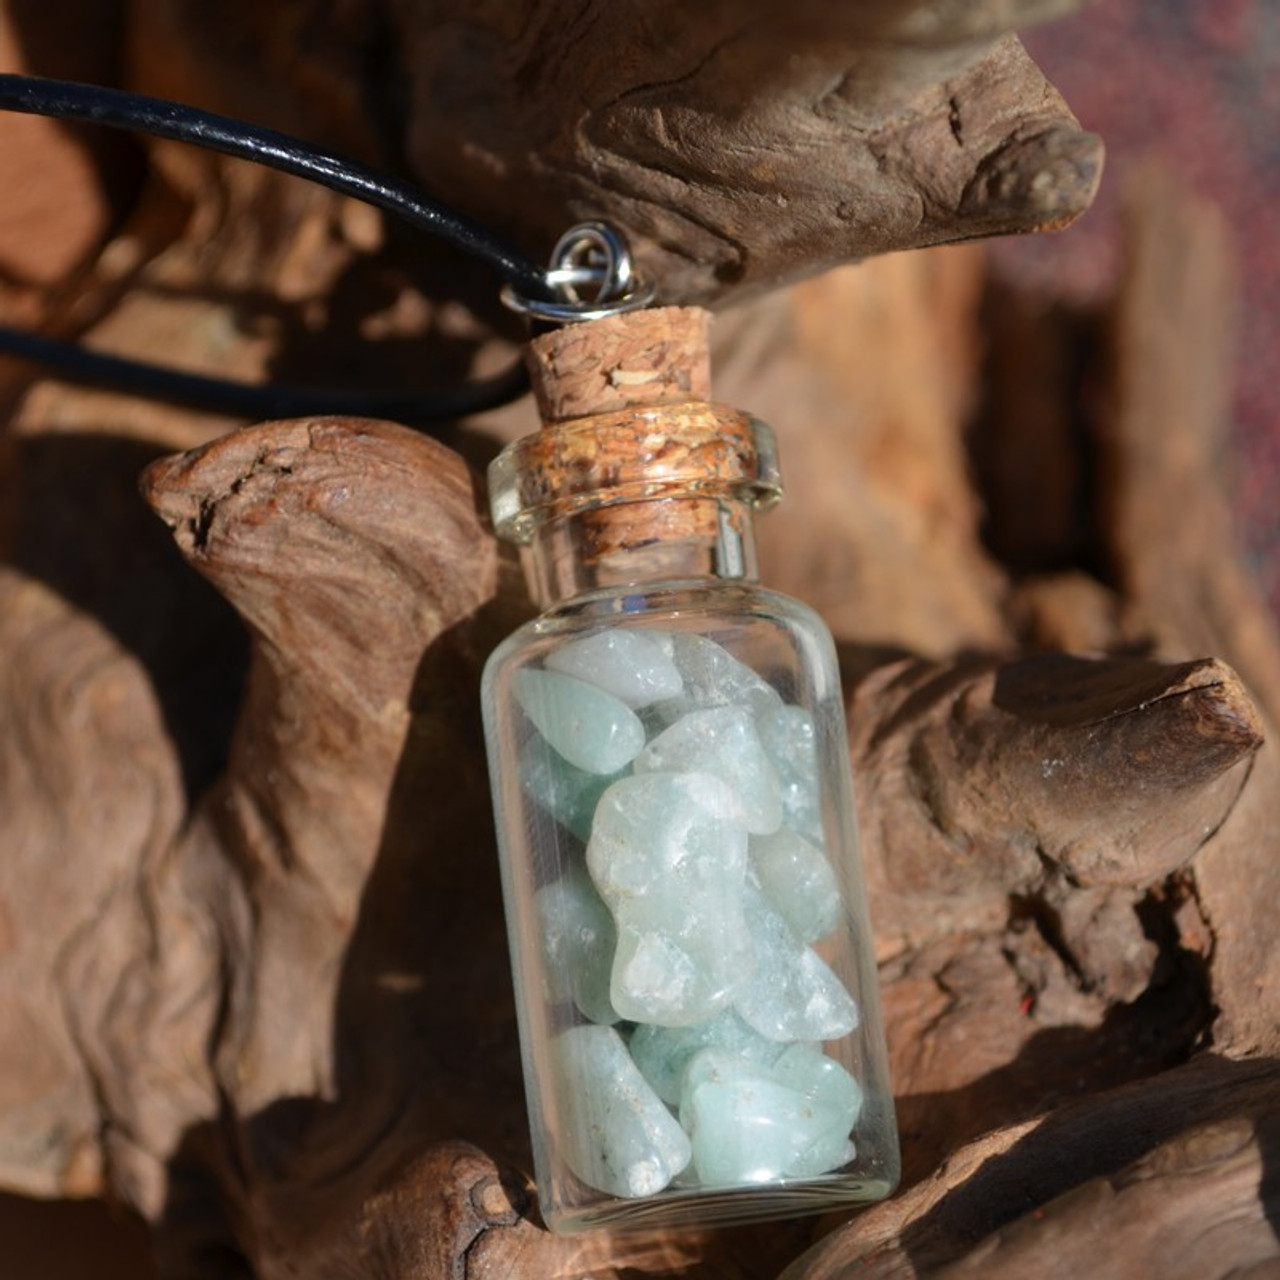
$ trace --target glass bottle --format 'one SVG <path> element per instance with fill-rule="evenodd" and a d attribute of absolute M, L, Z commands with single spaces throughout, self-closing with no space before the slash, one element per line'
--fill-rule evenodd
<path fill-rule="evenodd" d="M 531 590 L 542 612 L 498 647 L 484 671 L 483 701 L 539 1200 L 551 1229 L 725 1223 L 813 1212 L 884 1198 L 898 1181 L 898 1148 L 856 839 L 839 673 L 829 632 L 813 610 L 758 586 L 752 514 L 780 496 L 772 432 L 746 415 L 701 401 L 617 408 L 553 424 L 507 447 L 490 468 L 491 501 L 498 534 L 520 543 Z"/>

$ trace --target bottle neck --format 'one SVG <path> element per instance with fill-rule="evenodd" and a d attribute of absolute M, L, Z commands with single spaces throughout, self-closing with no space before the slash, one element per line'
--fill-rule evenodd
<path fill-rule="evenodd" d="M 723 580 L 755 583 L 758 576 L 752 512 L 748 501 L 722 495 L 665 497 L 604 507 L 593 507 L 548 519 L 537 528 L 522 554 L 529 589 L 539 607 L 544 610 L 596 591 L 654 587 L 665 583 Z"/>

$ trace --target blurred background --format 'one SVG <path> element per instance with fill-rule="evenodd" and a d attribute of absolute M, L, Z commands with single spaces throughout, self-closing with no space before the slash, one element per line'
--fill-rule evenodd
<path fill-rule="evenodd" d="M 1125 181 L 1145 160 L 1158 159 L 1195 193 L 1221 207 L 1236 251 L 1240 305 L 1237 320 L 1233 450 L 1224 462 L 1237 498 L 1237 525 L 1251 565 L 1278 616 L 1280 608 L 1280 294 L 1280 5 L 1273 0 L 1095 0 L 1082 13 L 1025 33 L 1024 42 L 1086 128 L 1103 135 L 1108 149 L 1107 167 L 1096 205 L 1072 228 L 1061 234 L 996 243 L 992 252 L 998 271 L 1021 287 L 1087 306 L 1108 294 L 1117 275 L 1121 209 Z"/>

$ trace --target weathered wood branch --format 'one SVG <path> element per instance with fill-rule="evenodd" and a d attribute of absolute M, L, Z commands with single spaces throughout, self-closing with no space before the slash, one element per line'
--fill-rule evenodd
<path fill-rule="evenodd" d="M 9 1032 L 0 1038 L 0 1176 L 6 1186 L 46 1196 L 99 1194 L 104 1188 L 103 1095 L 115 1096 L 125 1081 L 100 1073 L 84 1038 L 107 985 L 125 988 L 139 938 L 121 923 L 181 824 L 183 807 L 178 763 L 165 741 L 159 706 L 145 671 L 104 628 L 45 585 L 7 568 L 0 571 L 0 700 L 4 707 L 0 745 L 0 1016 Z M 104 972 L 83 969 L 80 957 L 105 938 Z M 164 1107 L 179 1105 L 177 1089 L 166 1096 Z"/>
<path fill-rule="evenodd" d="M 1271 613 L 1244 565 L 1223 476 L 1235 281 L 1225 230 L 1217 210 L 1182 195 L 1164 173 L 1152 168 L 1134 178 L 1129 199 L 1126 267 L 1108 332 L 1110 397 L 1101 431 L 1100 475 L 1107 554 L 1129 616 L 1130 632 L 1151 638 L 1162 654 L 1179 659 L 1212 648 L 1234 665 L 1264 712 L 1273 742 L 1258 756 L 1256 781 L 1242 798 L 1243 805 L 1196 861 L 1196 897 L 1213 937 L 1213 994 L 1220 1011 L 1215 1042 L 1236 1053 L 1278 1050 L 1280 954 L 1270 941 L 1269 906 L 1280 899 L 1280 868 L 1264 833 L 1280 824 L 1280 759 L 1274 745 L 1280 717 L 1280 645 Z"/>
<path fill-rule="evenodd" d="M 990 1126 L 1018 1122 L 1043 1107 L 1046 1098 L 1071 1095 L 1084 1071 L 1095 1085 L 1129 1079 L 1177 1059 L 1206 1030 L 1212 1011 L 1192 958 L 1182 955 L 1176 920 L 1192 890 L 1169 882 L 1232 816 L 1262 740 L 1258 715 L 1233 673 L 1214 662 L 1166 665 L 1140 659 L 1090 660 L 1047 655 L 1004 664 L 976 660 L 942 667 L 911 663 L 883 666 L 857 685 L 850 706 L 854 757 L 891 1042 L 910 1172 L 922 1173 L 955 1146 Z M 1136 1025 L 1146 1027 L 1146 1043 L 1133 1042 Z"/>
<path fill-rule="evenodd" d="M 865 1275 L 877 1280 L 958 1280 L 962 1277 L 1097 1276 L 1105 1280 L 1138 1280 L 1155 1274 L 1172 1280 L 1218 1280 L 1275 1267 L 1274 1219 L 1280 1205 L 1272 1172 L 1277 1151 L 1280 1075 L 1274 1060 L 1234 1063 L 1210 1057 L 1195 1065 L 1058 1110 L 1040 1119 L 983 1138 L 955 1152 L 932 1178 L 854 1221 L 788 1268 L 780 1280 L 832 1280 Z M 1211 1216 L 1203 1211 L 1207 1199 L 1216 1206 Z"/>
<path fill-rule="evenodd" d="M 872 825 L 879 887 L 902 900 L 906 920 L 931 896 L 953 904 L 966 896 L 1030 894 L 1058 875 L 1079 886 L 1146 887 L 1160 882 L 1188 861 L 1229 814 L 1247 775 L 1248 761 L 1263 739 L 1259 717 L 1234 672 L 1213 661 L 1168 666 L 1138 659 L 1094 660 L 1048 655 L 1002 665 L 983 662 L 940 668 L 912 664 L 882 668 L 860 686 L 851 711 L 859 776 L 868 780 L 861 811 Z"/>
<path fill-rule="evenodd" d="M 851 6 L 718 3 L 697 8 L 642 3 L 574 5 L 555 0 L 526 5 L 393 1 L 352 10 L 342 40 L 330 29 L 298 55 L 298 31 L 322 30 L 329 11 L 311 0 L 295 0 L 268 13 L 246 0 L 209 11 L 197 3 L 145 0 L 135 10 L 148 35 L 138 73 L 141 86 L 241 113 L 405 161 L 424 184 L 542 257 L 567 225 L 593 216 L 611 219 L 632 234 L 642 268 L 667 302 L 706 302 L 769 288 L 843 261 L 902 248 L 1065 225 L 1089 206 L 1100 175 L 1102 143 L 1082 130 L 1009 31 L 1075 7 L 1069 0 L 960 4 L 924 0 Z M 384 83 L 395 78 L 408 94 L 408 115 L 387 129 Z M 371 79 L 360 58 L 381 60 Z"/>

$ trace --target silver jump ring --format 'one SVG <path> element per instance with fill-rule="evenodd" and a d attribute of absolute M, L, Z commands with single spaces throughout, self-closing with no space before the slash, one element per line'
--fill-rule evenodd
<path fill-rule="evenodd" d="M 597 305 L 624 296 L 632 285 L 633 271 L 629 248 L 621 234 L 604 223 L 596 221 L 579 224 L 562 235 L 551 253 L 551 273 L 582 268 L 599 272 L 600 288 L 592 301 Z M 571 284 L 563 290 L 567 297 L 563 299 L 572 303 L 583 301 Z"/>
<path fill-rule="evenodd" d="M 509 285 L 502 289 L 501 300 L 511 309 L 534 318 L 560 324 L 590 321 L 642 308 L 652 303 L 654 291 L 635 276 L 629 248 L 621 233 L 607 224 L 593 221 L 574 226 L 560 238 L 552 252 L 549 269 L 543 277 L 554 295 L 554 300 L 531 299 L 519 294 Z M 580 286 L 593 286 L 585 297 Z"/>

